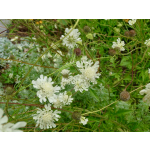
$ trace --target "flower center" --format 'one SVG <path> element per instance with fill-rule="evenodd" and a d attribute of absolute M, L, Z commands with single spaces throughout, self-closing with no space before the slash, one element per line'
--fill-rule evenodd
<path fill-rule="evenodd" d="M 42 116 L 42 119 L 44 123 L 49 123 L 50 120 L 52 120 L 52 117 L 50 112 L 48 112 Z"/>
<path fill-rule="evenodd" d="M 95 72 L 94 68 L 90 67 L 87 67 L 89 68 L 85 69 L 84 75 L 89 79 L 91 79 L 95 76 Z"/>
<path fill-rule="evenodd" d="M 45 93 L 52 92 L 53 92 L 53 86 L 49 83 L 47 82 L 43 84 L 42 87 L 43 91 L 47 92 Z"/>
<path fill-rule="evenodd" d="M 69 36 L 68 39 L 69 44 L 70 43 L 74 43 L 75 41 L 74 37 L 73 36 Z"/>

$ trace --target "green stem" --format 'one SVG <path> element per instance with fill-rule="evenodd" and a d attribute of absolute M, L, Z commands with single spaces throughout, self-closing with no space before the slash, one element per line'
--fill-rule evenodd
<path fill-rule="evenodd" d="M 113 102 L 110 104 L 102 108 L 102 109 L 91 112 L 86 113 L 82 114 L 83 116 L 89 114 L 98 112 L 108 107 L 117 102 L 118 102 L 118 100 L 114 102 Z"/>

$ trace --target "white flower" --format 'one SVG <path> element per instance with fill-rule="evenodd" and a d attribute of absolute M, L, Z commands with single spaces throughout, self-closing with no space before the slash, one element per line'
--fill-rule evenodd
<path fill-rule="evenodd" d="M 57 29 L 57 25 L 55 23 L 54 25 L 55 29 Z"/>
<path fill-rule="evenodd" d="M 148 91 L 144 89 L 139 92 L 141 96 L 142 95 L 143 95 Z"/>
<path fill-rule="evenodd" d="M 96 37 L 96 34 L 98 33 L 93 33 L 93 37 Z"/>
<path fill-rule="evenodd" d="M 9 78 L 12 78 L 13 77 L 13 73 L 10 73 L 9 76 Z"/>
<path fill-rule="evenodd" d="M 150 46 L 150 39 L 149 39 L 147 40 L 146 40 L 144 44 L 147 44 L 145 45 Z"/>
<path fill-rule="evenodd" d="M 18 130 L 18 128 L 25 127 L 27 123 L 25 122 L 18 122 L 15 124 L 11 123 L 7 123 L 8 119 L 8 117 L 7 116 L 3 116 L 4 112 L 0 107 L 0 132 L 23 132 L 20 130 Z"/>
<path fill-rule="evenodd" d="M 63 94 L 62 101 L 64 105 L 70 105 L 72 102 L 73 98 L 70 97 L 72 96 L 67 95 L 67 94 L 66 90 Z"/>
<path fill-rule="evenodd" d="M 146 89 L 150 89 L 150 84 L 149 82 L 146 86 Z"/>
<path fill-rule="evenodd" d="M 65 105 L 64 104 L 62 100 L 63 98 L 63 94 L 61 92 L 59 95 L 55 95 L 55 101 L 52 103 L 55 105 L 52 105 L 56 108 L 61 108 Z"/>
<path fill-rule="evenodd" d="M 148 94 L 150 93 L 150 83 L 149 83 L 144 87 L 147 87 L 139 92 L 141 95 Z"/>
<path fill-rule="evenodd" d="M 63 75 L 65 76 L 70 74 L 69 73 L 70 71 L 66 69 L 63 69 L 61 73 Z"/>
<path fill-rule="evenodd" d="M 19 43 L 17 46 L 18 49 L 22 50 L 22 47 Z"/>
<path fill-rule="evenodd" d="M 87 124 L 88 120 L 89 119 L 84 118 L 86 117 L 81 116 L 80 121 L 79 123 L 85 125 Z"/>
<path fill-rule="evenodd" d="M 59 114 L 62 112 L 55 110 L 56 111 L 51 110 L 51 105 L 50 104 L 43 106 L 46 107 L 42 110 L 39 108 L 38 107 L 37 115 L 34 115 L 33 120 L 34 118 L 37 122 L 36 121 L 36 126 L 40 125 L 38 126 L 42 129 L 44 129 L 55 128 L 56 126 L 57 125 L 53 123 L 56 121 L 59 121 L 57 120 L 61 117 L 57 114 Z"/>
<path fill-rule="evenodd" d="M 61 108 L 65 105 L 70 105 L 72 102 L 73 98 L 70 98 L 72 97 L 68 95 L 66 91 L 63 93 L 58 94 L 60 95 L 55 95 L 55 97 L 56 101 L 53 103 L 55 108 Z"/>
<path fill-rule="evenodd" d="M 65 69 L 63 69 L 61 73 L 63 76 L 61 82 L 61 88 L 64 89 L 66 84 L 69 84 L 71 82 L 72 78 L 72 76 L 70 76 L 71 74 L 69 70 Z"/>
<path fill-rule="evenodd" d="M 57 44 L 56 46 L 53 42 L 51 45 L 51 46 L 53 49 L 57 49 Z"/>
<path fill-rule="evenodd" d="M 42 68 L 38 66 L 34 66 L 34 68 L 38 73 L 41 69 Z"/>
<path fill-rule="evenodd" d="M 46 55 L 45 54 L 41 57 L 43 61 L 46 59 Z"/>
<path fill-rule="evenodd" d="M 82 93 L 84 90 L 87 91 L 88 91 L 89 86 L 90 86 L 89 82 L 88 82 L 84 79 L 83 75 L 77 75 L 73 77 L 72 78 L 71 83 L 75 85 L 74 89 L 76 92 L 79 91 Z"/>
<path fill-rule="evenodd" d="M 49 52 L 47 55 L 48 58 L 51 58 L 52 56 Z"/>
<path fill-rule="evenodd" d="M 148 68 L 148 72 L 150 75 L 150 68 Z"/>
<path fill-rule="evenodd" d="M 36 41 L 36 38 L 34 37 L 32 37 L 32 40 Z"/>
<path fill-rule="evenodd" d="M 126 49 L 122 46 L 126 46 L 125 45 L 124 41 L 121 41 L 119 37 L 117 40 L 117 42 L 113 42 L 112 48 L 117 48 L 121 51 L 124 51 Z"/>
<path fill-rule="evenodd" d="M 64 89 L 66 84 L 70 84 L 71 80 L 72 80 L 72 76 L 69 76 L 68 79 L 63 77 L 62 76 L 61 84 L 61 88 Z"/>
<path fill-rule="evenodd" d="M 82 57 L 81 62 L 77 61 L 76 64 L 79 69 L 81 72 L 83 76 L 87 81 L 92 82 L 95 84 L 97 83 L 96 78 L 100 78 L 98 77 L 102 74 L 98 73 L 97 73 L 99 66 L 99 61 L 96 61 L 94 65 L 93 66 L 93 62 L 91 60 L 87 60 L 87 57 Z"/>
<path fill-rule="evenodd" d="M 20 79 L 19 81 L 20 76 L 18 75 L 16 75 L 16 80 L 15 81 L 17 84 L 20 83 Z"/>
<path fill-rule="evenodd" d="M 15 37 L 9 41 L 14 41 L 18 39 L 17 35 L 16 37 Z"/>
<path fill-rule="evenodd" d="M 53 83 L 55 82 L 52 82 L 52 78 L 51 77 L 47 78 L 46 76 L 40 75 L 40 78 L 36 79 L 38 80 L 36 81 L 33 80 L 32 83 L 34 88 L 39 89 L 38 93 L 37 91 L 37 95 L 40 99 L 41 104 L 43 100 L 45 103 L 46 101 L 46 96 L 51 104 L 52 103 L 56 100 L 54 99 L 55 93 L 59 92 L 60 88 L 60 87 L 57 86 L 53 87 Z"/>
<path fill-rule="evenodd" d="M 69 33 L 72 28 L 70 29 L 66 28 L 65 31 L 65 35 L 63 35 L 59 38 L 61 39 L 64 38 L 63 41 L 63 43 L 61 44 L 65 45 L 70 49 L 75 48 L 73 47 L 77 46 L 77 42 L 82 42 L 81 38 L 79 38 L 80 33 L 78 29 L 73 29 L 71 33 L 66 37 L 64 36 Z"/>
<path fill-rule="evenodd" d="M 131 25 L 131 27 L 134 23 L 135 25 L 136 19 L 133 19 L 128 21 L 129 25 Z"/>

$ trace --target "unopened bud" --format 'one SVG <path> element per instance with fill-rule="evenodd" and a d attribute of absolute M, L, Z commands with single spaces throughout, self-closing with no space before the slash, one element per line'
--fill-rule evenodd
<path fill-rule="evenodd" d="M 130 37 L 134 37 L 136 34 L 135 30 L 130 30 L 129 33 Z"/>
<path fill-rule="evenodd" d="M 124 35 L 128 37 L 130 36 L 130 32 L 129 31 L 125 31 Z"/>
<path fill-rule="evenodd" d="M 86 36 L 87 38 L 92 40 L 93 39 L 93 35 L 90 33 L 89 32 Z"/>
<path fill-rule="evenodd" d="M 74 111 L 72 115 L 72 118 L 75 120 L 80 120 L 81 116 L 81 113 L 77 111 Z"/>
<path fill-rule="evenodd" d="M 73 50 L 75 51 L 73 52 L 77 55 L 75 56 L 80 56 L 81 54 L 81 49 L 77 48 Z"/>
<path fill-rule="evenodd" d="M 114 56 L 116 53 L 117 52 L 113 49 L 109 49 L 109 55 Z"/>
<path fill-rule="evenodd" d="M 87 33 L 91 32 L 91 30 L 89 26 L 84 26 L 84 32 Z"/>
<path fill-rule="evenodd" d="M 72 92 L 68 91 L 67 94 L 68 96 L 72 96 Z"/>
<path fill-rule="evenodd" d="M 124 101 L 126 101 L 130 99 L 130 93 L 126 91 L 122 91 L 120 94 L 120 99 Z"/>
<path fill-rule="evenodd" d="M 6 95 L 11 95 L 14 91 L 15 90 L 11 87 L 7 87 L 5 90 Z"/>

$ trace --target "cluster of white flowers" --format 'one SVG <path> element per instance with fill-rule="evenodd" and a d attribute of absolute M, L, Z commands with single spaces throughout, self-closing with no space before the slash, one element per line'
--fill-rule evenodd
<path fill-rule="evenodd" d="M 57 121 L 59 117 L 61 116 L 57 115 L 58 111 L 53 112 L 51 109 L 51 106 L 52 103 L 55 108 L 61 108 L 66 105 L 70 105 L 72 103 L 73 99 L 70 94 L 65 91 L 62 93 L 60 93 L 60 90 L 65 88 L 65 85 L 68 84 L 74 84 L 74 89 L 77 93 L 77 91 L 83 92 L 84 90 L 87 91 L 90 85 L 90 83 L 96 84 L 97 83 L 96 79 L 102 74 L 98 73 L 97 72 L 99 67 L 99 63 L 97 60 L 94 64 L 91 60 L 88 60 L 87 56 L 83 56 L 81 59 L 81 61 L 77 61 L 76 64 L 76 65 L 81 73 L 74 76 L 73 77 L 69 70 L 66 69 L 62 70 L 61 74 L 62 74 L 61 88 L 60 87 L 56 85 L 57 86 L 53 86 L 54 82 L 52 82 L 52 78 L 51 77 L 47 78 L 46 76 L 40 75 L 40 79 L 39 77 L 35 82 L 33 79 L 32 83 L 34 88 L 38 89 L 37 94 L 37 95 L 39 98 L 41 103 L 47 101 L 47 98 L 51 104 L 50 104 L 46 105 L 44 110 L 38 109 L 37 113 L 39 114 L 35 115 L 34 114 L 34 119 L 37 120 L 37 126 L 39 125 L 41 129 L 48 129 L 56 126 L 53 121 Z M 88 119 L 84 119 L 86 118 L 82 116 L 80 119 L 80 124 L 81 122 L 84 126 L 87 123 Z"/>
<path fill-rule="evenodd" d="M 149 48 L 150 44 L 150 39 L 149 39 L 147 40 L 146 40 L 144 44 L 146 44 Z"/>
<path fill-rule="evenodd" d="M 65 30 L 65 34 L 60 37 L 60 39 L 64 38 L 63 41 L 63 43 L 61 44 L 66 45 L 69 49 L 73 49 L 76 45 L 77 47 L 77 42 L 82 42 L 81 38 L 79 38 L 80 33 L 78 29 L 74 29 L 71 31 L 71 29 L 73 28 L 68 29 L 67 27 Z M 70 31 L 72 32 L 67 36 L 66 36 Z"/>
<path fill-rule="evenodd" d="M 38 126 L 42 129 L 44 129 L 55 128 L 56 126 L 57 125 L 53 123 L 56 121 L 59 121 L 57 120 L 61 117 L 57 114 L 59 114 L 62 112 L 55 110 L 56 111 L 51 110 L 51 105 L 50 104 L 43 106 L 45 107 L 42 111 L 39 107 L 37 113 L 38 114 L 34 115 L 33 120 L 34 118 L 37 122 L 36 121 L 36 126 L 40 125 Z"/>
<path fill-rule="evenodd" d="M 23 122 L 18 122 L 15 124 L 11 123 L 7 123 L 8 121 L 8 117 L 7 116 L 3 116 L 4 112 L 0 107 L 0 132 L 23 132 L 17 128 L 25 127 L 27 123 L 22 121 Z"/>
<path fill-rule="evenodd" d="M 38 92 L 37 90 L 37 95 L 39 98 L 41 103 L 44 102 L 48 101 L 47 100 L 47 98 L 52 105 L 56 108 L 61 108 L 66 105 L 70 105 L 72 103 L 73 99 L 70 94 L 70 96 L 69 96 L 66 91 L 62 93 L 59 93 L 61 88 L 58 86 L 53 86 L 54 82 L 52 82 L 52 78 L 51 77 L 47 78 L 46 76 L 40 75 L 40 79 L 39 77 L 35 82 L 34 80 L 32 81 L 33 87 L 39 90 Z M 57 126 L 54 124 L 54 120 L 57 121 L 59 117 L 59 115 L 57 115 L 58 111 L 53 112 L 51 109 L 51 105 L 49 104 L 47 105 L 45 105 L 45 109 L 42 111 L 40 108 L 38 112 L 37 110 L 38 115 L 34 115 L 34 119 L 37 120 L 37 126 L 39 125 L 41 129 L 47 129 Z"/>
<path fill-rule="evenodd" d="M 129 25 L 133 26 L 131 25 L 135 24 L 136 20 L 137 19 L 132 19 L 128 21 Z"/>
<path fill-rule="evenodd" d="M 117 42 L 113 42 L 112 48 L 116 48 L 120 50 L 120 51 L 124 51 L 126 49 L 122 46 L 125 46 L 125 42 L 123 41 L 121 41 L 120 37 L 119 39 L 118 37 Z"/>
<path fill-rule="evenodd" d="M 85 89 L 85 92 L 86 90 L 87 92 L 91 82 L 94 84 L 96 84 L 97 83 L 96 78 L 100 78 L 98 77 L 102 74 L 98 73 L 97 72 L 99 67 L 99 63 L 97 60 L 94 65 L 93 62 L 90 60 L 88 60 L 87 56 L 83 56 L 81 59 L 81 62 L 79 61 L 76 62 L 76 65 L 79 69 L 81 73 L 82 74 L 80 74 L 73 76 L 68 76 L 70 75 L 69 70 L 64 70 L 63 69 L 62 74 L 64 74 L 61 82 L 61 87 L 65 88 L 64 87 L 65 85 L 70 83 L 73 84 L 74 84 L 74 89 L 77 93 L 77 91 L 83 92 Z M 67 79 L 64 78 L 64 76 L 67 76 Z"/>

